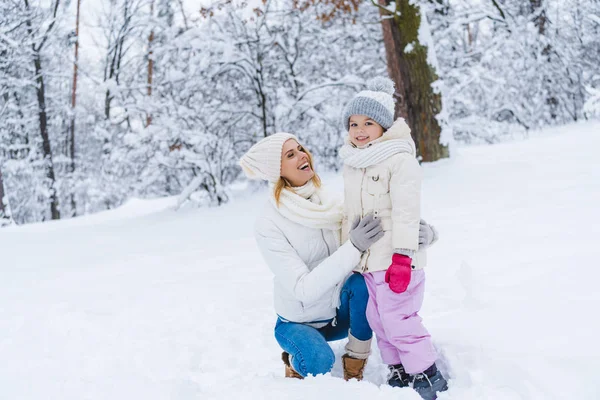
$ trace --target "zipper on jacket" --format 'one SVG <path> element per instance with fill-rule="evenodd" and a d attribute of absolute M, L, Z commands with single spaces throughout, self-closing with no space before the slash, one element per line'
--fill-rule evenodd
<path fill-rule="evenodd" d="M 366 173 L 366 168 L 363 168 L 362 171 L 363 171 L 363 175 L 361 180 L 361 184 L 359 194 L 360 202 L 361 212 L 360 214 L 362 219 L 364 216 L 364 206 L 362 197 L 364 182 L 365 177 Z"/>
<path fill-rule="evenodd" d="M 361 185 L 359 195 L 360 199 L 361 213 L 361 218 L 365 217 L 364 216 L 364 205 L 362 196 L 363 192 L 363 188 L 366 174 L 366 167 L 361 170 L 363 171 L 363 175 L 361 181 Z M 364 255 L 364 264 L 361 271 L 366 272 L 367 270 L 367 263 L 370 253 L 370 249 L 367 249 Z"/>

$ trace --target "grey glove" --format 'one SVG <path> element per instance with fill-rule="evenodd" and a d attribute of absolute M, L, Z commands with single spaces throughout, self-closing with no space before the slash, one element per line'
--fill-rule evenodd
<path fill-rule="evenodd" d="M 381 222 L 379 219 L 375 219 L 372 214 L 369 214 L 361 219 L 357 217 L 353 224 L 349 233 L 349 237 L 351 242 L 359 251 L 364 252 L 374 243 L 380 239 L 384 234 L 383 230 L 381 226 Z"/>
<path fill-rule="evenodd" d="M 425 220 L 421 219 L 419 228 L 419 250 L 425 249 L 434 244 L 439 238 L 437 230 L 433 226 L 428 224 Z"/>

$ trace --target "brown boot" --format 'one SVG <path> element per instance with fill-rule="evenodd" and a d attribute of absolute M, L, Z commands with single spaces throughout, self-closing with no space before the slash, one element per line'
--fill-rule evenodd
<path fill-rule="evenodd" d="M 344 379 L 347 381 L 351 379 L 356 379 L 360 382 L 363 378 L 363 372 L 367 362 L 367 359 L 360 359 L 354 358 L 347 354 L 342 357 L 343 370 L 344 374 Z"/>
<path fill-rule="evenodd" d="M 287 352 L 283 352 L 282 355 L 282 359 L 285 365 L 285 377 L 290 378 L 303 379 L 303 377 L 298 373 L 294 370 L 290 363 L 289 359 L 289 355 Z"/>

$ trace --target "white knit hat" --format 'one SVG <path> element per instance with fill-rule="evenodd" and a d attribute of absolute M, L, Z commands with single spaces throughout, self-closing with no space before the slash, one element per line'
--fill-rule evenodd
<path fill-rule="evenodd" d="M 347 104 L 343 111 L 342 120 L 345 129 L 349 131 L 349 118 L 353 115 L 364 115 L 371 118 L 386 130 L 390 128 L 394 121 L 395 106 L 393 96 L 395 91 L 393 81 L 385 77 L 376 77 L 367 82 L 367 90 L 362 91 L 355 95 L 353 99 Z"/>
<path fill-rule="evenodd" d="M 249 149 L 241 158 L 239 163 L 246 176 L 250 179 L 261 179 L 266 180 L 272 183 L 276 183 L 279 179 L 281 174 L 281 153 L 283 145 L 287 140 L 292 139 L 298 141 L 297 137 L 289 133 L 276 133 L 261 140 Z"/>

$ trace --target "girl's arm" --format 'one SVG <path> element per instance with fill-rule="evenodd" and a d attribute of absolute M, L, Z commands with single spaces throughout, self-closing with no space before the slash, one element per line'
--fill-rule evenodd
<path fill-rule="evenodd" d="M 418 251 L 419 247 L 419 236 L 421 193 L 422 173 L 421 167 L 415 157 L 409 154 L 402 154 L 396 155 L 397 161 L 393 166 L 390 179 L 390 193 L 392 204 L 392 243 L 395 250 L 408 250 L 408 253 Z"/>
<path fill-rule="evenodd" d="M 347 276 L 359 262 L 361 254 L 349 240 L 311 271 L 307 267 L 280 229 L 269 219 L 261 219 L 256 223 L 255 236 L 260 250 L 268 266 L 282 285 L 300 301 L 309 303 L 318 299 Z"/>

